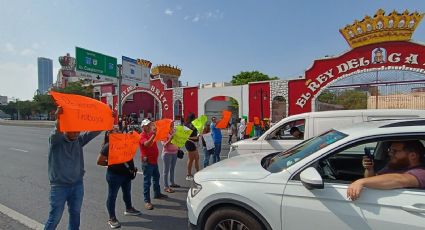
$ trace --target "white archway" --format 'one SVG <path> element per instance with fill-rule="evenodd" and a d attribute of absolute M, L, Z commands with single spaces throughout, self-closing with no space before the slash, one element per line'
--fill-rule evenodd
<path fill-rule="evenodd" d="M 238 102 L 239 108 L 238 107 L 239 116 L 248 115 L 248 85 L 242 85 L 240 86 L 230 86 L 222 87 L 204 88 L 200 88 L 198 92 L 198 114 L 200 115 L 205 114 L 205 103 L 212 98 L 219 96 L 224 96 L 229 97 L 234 99 Z"/>
<path fill-rule="evenodd" d="M 156 101 L 160 105 L 158 106 L 159 110 L 160 111 L 158 111 L 160 119 L 162 116 L 162 104 L 160 99 L 153 93 L 149 90 L 139 89 L 132 91 L 127 94 L 122 98 L 121 102 L 121 106 L 123 107 L 125 102 L 129 96 L 139 92 L 143 93 L 147 93 L 151 95 Z"/>

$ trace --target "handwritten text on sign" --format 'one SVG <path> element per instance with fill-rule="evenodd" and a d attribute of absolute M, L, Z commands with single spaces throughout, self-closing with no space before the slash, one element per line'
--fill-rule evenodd
<path fill-rule="evenodd" d="M 113 125 L 112 110 L 105 104 L 97 100 L 79 95 L 58 93 L 58 92 L 51 91 L 50 94 L 53 98 L 57 104 L 63 108 L 63 114 L 60 114 L 59 119 L 59 125 L 60 131 L 64 132 L 79 131 L 92 131 L 111 130 Z"/>
<path fill-rule="evenodd" d="M 119 133 L 113 133 L 109 135 L 109 146 L 108 165 L 118 164 L 127 162 L 131 160 L 134 156 L 137 150 L 140 137 L 137 133 L 129 133 L 125 134 Z"/>

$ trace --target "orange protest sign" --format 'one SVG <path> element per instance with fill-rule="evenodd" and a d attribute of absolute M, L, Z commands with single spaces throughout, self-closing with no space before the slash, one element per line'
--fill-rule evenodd
<path fill-rule="evenodd" d="M 167 140 L 171 127 L 172 120 L 170 119 L 160 119 L 162 120 L 155 121 L 156 131 L 155 141 L 163 141 Z"/>
<path fill-rule="evenodd" d="M 254 117 L 254 123 L 255 125 L 259 125 L 260 123 L 260 119 L 258 117 Z"/>
<path fill-rule="evenodd" d="M 252 122 L 248 122 L 247 125 L 246 132 L 245 133 L 246 135 L 250 135 L 251 132 L 253 128 L 254 123 Z"/>
<path fill-rule="evenodd" d="M 112 111 L 107 104 L 105 104 L 97 100 L 91 98 L 78 95 L 70 94 L 66 94 L 50 91 L 50 94 L 53 98 L 58 106 L 61 106 L 63 109 L 63 113 L 59 115 L 59 129 L 61 132 L 82 131 L 92 131 L 111 130 L 113 126 L 114 119 L 112 115 Z"/>
<path fill-rule="evenodd" d="M 216 128 L 223 129 L 227 128 L 228 125 L 231 118 L 232 113 L 230 111 L 226 110 L 222 111 L 222 119 L 217 123 Z"/>
<path fill-rule="evenodd" d="M 124 163 L 129 161 L 133 158 L 136 153 L 138 147 L 138 143 L 140 139 L 139 135 L 136 132 L 124 134 L 122 133 L 111 133 L 109 136 L 109 144 L 108 165 Z"/>

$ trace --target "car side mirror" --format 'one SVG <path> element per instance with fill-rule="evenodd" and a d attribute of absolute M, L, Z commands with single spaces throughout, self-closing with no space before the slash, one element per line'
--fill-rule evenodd
<path fill-rule="evenodd" d="M 323 180 L 321 176 L 318 172 L 314 167 L 309 167 L 301 172 L 300 177 L 302 183 L 306 188 L 310 190 L 315 189 L 322 189 L 324 188 L 324 184 Z"/>

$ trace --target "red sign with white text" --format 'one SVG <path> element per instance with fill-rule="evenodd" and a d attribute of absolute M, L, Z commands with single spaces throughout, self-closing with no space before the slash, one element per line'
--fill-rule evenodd
<path fill-rule="evenodd" d="M 361 73 L 363 72 L 385 70 L 404 70 L 418 72 L 425 74 L 425 46 L 410 42 L 386 42 L 357 48 L 346 53 L 338 57 L 318 60 L 315 60 L 312 67 L 305 72 L 305 79 L 296 80 L 288 82 L 289 93 L 288 97 L 289 103 L 289 115 L 292 115 L 312 111 L 312 101 L 316 99 L 320 92 L 330 84 L 340 78 Z"/>

